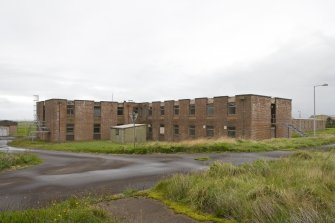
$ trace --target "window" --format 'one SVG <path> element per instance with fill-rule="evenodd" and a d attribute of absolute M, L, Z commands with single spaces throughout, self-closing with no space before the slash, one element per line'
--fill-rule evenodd
<path fill-rule="evenodd" d="M 117 110 L 117 115 L 123 115 L 124 111 L 124 108 L 122 107 L 118 107 Z"/>
<path fill-rule="evenodd" d="M 74 105 L 67 105 L 67 115 L 70 116 L 74 116 Z M 44 111 L 45 113 L 45 110 Z"/>
<path fill-rule="evenodd" d="M 94 124 L 94 133 L 100 133 L 100 124 Z"/>
<path fill-rule="evenodd" d="M 74 124 L 67 124 L 66 129 L 66 140 L 70 141 L 74 140 Z"/>
<path fill-rule="evenodd" d="M 164 106 L 161 106 L 160 109 L 160 115 L 163 116 L 165 112 L 164 110 Z"/>
<path fill-rule="evenodd" d="M 101 107 L 99 106 L 94 106 L 94 116 L 96 117 L 100 117 L 101 115 Z"/>
<path fill-rule="evenodd" d="M 148 114 L 150 116 L 152 116 L 152 107 L 149 107 Z"/>
<path fill-rule="evenodd" d="M 190 126 L 189 127 L 189 135 L 191 136 L 195 136 L 195 127 L 196 126 L 192 125 Z"/>
<path fill-rule="evenodd" d="M 133 110 L 133 112 L 138 113 L 139 109 L 138 107 L 134 107 Z"/>
<path fill-rule="evenodd" d="M 117 127 L 115 130 L 115 133 L 118 137 L 119 133 L 119 129 Z"/>
<path fill-rule="evenodd" d="M 174 125 L 173 127 L 174 131 L 174 135 L 179 135 L 179 125 Z"/>
<path fill-rule="evenodd" d="M 100 124 L 94 124 L 94 127 L 93 134 L 94 132 L 93 137 L 95 139 L 100 139 L 101 138 L 100 135 L 101 131 L 100 133 Z"/>
<path fill-rule="evenodd" d="M 230 137 L 235 138 L 236 136 L 236 128 L 234 127 L 228 127 L 228 137 Z"/>
<path fill-rule="evenodd" d="M 228 113 L 229 115 L 234 114 L 236 114 L 236 104 L 234 102 L 230 102 L 229 104 L 228 102 Z"/>
<path fill-rule="evenodd" d="M 213 116 L 214 114 L 214 105 L 212 104 L 208 104 L 207 107 L 207 116 Z"/>
<path fill-rule="evenodd" d="M 195 115 L 195 105 L 190 105 L 189 108 L 189 115 Z"/>
<path fill-rule="evenodd" d="M 165 128 L 163 124 L 161 124 L 160 127 L 159 131 L 160 135 L 164 135 L 165 133 Z"/>
<path fill-rule="evenodd" d="M 206 126 L 206 133 L 207 137 L 213 137 L 214 135 L 214 127 L 212 126 Z"/>
<path fill-rule="evenodd" d="M 174 115 L 179 115 L 179 105 L 175 105 L 174 108 Z"/>

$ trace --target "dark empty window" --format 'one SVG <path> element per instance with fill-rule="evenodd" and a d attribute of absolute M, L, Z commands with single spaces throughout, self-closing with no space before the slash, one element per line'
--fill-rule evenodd
<path fill-rule="evenodd" d="M 152 129 L 151 124 L 148 128 L 148 138 L 151 139 L 152 137 L 152 131 L 153 133 Z"/>
<path fill-rule="evenodd" d="M 148 115 L 151 116 L 152 116 L 152 107 L 149 107 L 148 111 Z"/>
<path fill-rule="evenodd" d="M 236 128 L 231 126 L 229 127 L 228 127 L 227 131 L 228 129 L 228 137 L 232 137 L 235 138 L 236 136 Z"/>
<path fill-rule="evenodd" d="M 74 124 L 67 124 L 66 129 L 66 140 L 70 141 L 74 140 Z"/>
<path fill-rule="evenodd" d="M 191 136 L 195 136 L 195 127 L 196 126 L 192 125 L 190 126 L 189 127 L 189 135 Z"/>
<path fill-rule="evenodd" d="M 213 116 L 214 114 L 214 105 L 212 104 L 208 104 L 207 107 L 207 116 Z"/>
<path fill-rule="evenodd" d="M 228 113 L 229 115 L 234 114 L 236 114 L 236 104 L 234 102 L 230 102 L 229 104 L 228 102 Z"/>
<path fill-rule="evenodd" d="M 100 117 L 101 115 L 101 107 L 99 106 L 94 106 L 94 116 L 96 117 Z"/>
<path fill-rule="evenodd" d="M 174 128 L 174 135 L 179 135 L 179 125 L 174 125 L 173 130 Z"/>
<path fill-rule="evenodd" d="M 100 133 L 101 129 L 99 128 L 101 128 L 100 124 L 94 124 L 94 130 L 93 131 L 94 135 L 94 139 L 100 139 L 101 137 L 100 135 L 101 131 Z"/>
<path fill-rule="evenodd" d="M 73 116 L 74 114 L 74 105 L 67 105 L 67 115 L 69 116 Z"/>
<path fill-rule="evenodd" d="M 160 109 L 160 115 L 163 116 L 165 112 L 164 110 L 164 106 L 161 106 Z"/>
<path fill-rule="evenodd" d="M 190 105 L 189 108 L 189 115 L 195 115 L 195 105 Z"/>
<path fill-rule="evenodd" d="M 212 126 L 206 126 L 206 133 L 207 137 L 213 137 L 214 135 L 214 127 Z"/>
<path fill-rule="evenodd" d="M 117 110 L 117 115 L 123 115 L 124 111 L 124 108 L 122 107 L 118 107 Z"/>
<path fill-rule="evenodd" d="M 179 115 L 179 105 L 175 105 L 174 108 L 174 115 Z"/>

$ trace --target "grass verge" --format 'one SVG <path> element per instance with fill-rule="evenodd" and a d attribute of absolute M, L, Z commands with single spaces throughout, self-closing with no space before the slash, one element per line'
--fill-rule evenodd
<path fill-rule="evenodd" d="M 51 205 L 50 207 L 37 209 L 33 209 L 22 211 L 10 211 L 0 212 L 0 223 L 5 223 L 9 222 L 14 223 L 41 223 L 50 222 L 61 223 L 65 222 L 96 223 L 111 223 L 113 222 L 102 209 L 94 207 L 91 201 L 87 199 L 69 199 L 67 201 Z"/>
<path fill-rule="evenodd" d="M 42 161 L 37 155 L 29 153 L 8 153 L 0 152 L 0 171 L 5 169 L 14 168 L 19 168 L 31 165 L 36 165 L 41 163 Z"/>
<path fill-rule="evenodd" d="M 168 179 L 161 181 L 153 190 L 153 194 L 158 194 L 157 199 L 168 202 L 211 215 L 216 218 L 244 222 L 335 222 L 335 153 L 334 149 L 329 152 L 297 152 L 287 158 L 274 161 L 259 160 L 251 164 L 244 164 L 240 166 L 218 162 L 213 163 L 207 171 L 184 175 L 178 174 Z"/>
<path fill-rule="evenodd" d="M 173 153 L 182 152 L 189 153 L 212 152 L 222 152 L 226 151 L 243 152 L 253 152 L 279 150 L 292 150 L 307 147 L 314 147 L 322 145 L 331 144 L 335 144 L 335 134 L 328 134 L 324 133 L 318 137 L 290 138 L 292 139 L 280 138 L 258 141 L 246 140 L 224 139 L 210 140 L 212 139 L 204 139 L 177 143 L 165 142 L 151 142 L 143 144 L 137 144 L 135 148 L 134 148 L 133 144 L 116 144 L 109 141 L 70 142 L 62 143 L 49 143 L 40 141 L 20 140 L 16 140 L 10 143 L 11 146 L 29 148 L 52 150 L 80 152 L 102 153 L 123 154 L 136 154 L 159 153 Z"/>

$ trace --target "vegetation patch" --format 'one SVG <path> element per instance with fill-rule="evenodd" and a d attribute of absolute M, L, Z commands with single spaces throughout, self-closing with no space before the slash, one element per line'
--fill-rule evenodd
<path fill-rule="evenodd" d="M 175 153 L 179 152 L 190 153 L 200 153 L 232 151 L 235 152 L 253 152 L 279 150 L 292 150 L 307 147 L 315 147 L 328 144 L 335 144 L 335 133 L 331 130 L 326 130 L 317 137 L 308 137 L 285 139 L 287 138 L 278 138 L 259 141 L 221 138 L 222 139 L 203 139 L 190 141 L 186 141 L 178 143 L 168 142 L 152 142 L 137 144 L 135 148 L 132 144 L 117 144 L 110 141 L 105 141 L 101 140 L 97 141 L 79 142 L 53 143 L 49 143 L 41 141 L 21 140 L 16 140 L 10 143 L 11 146 L 20 147 L 53 150 L 79 152 L 104 153 L 119 154 L 136 154 L 159 153 Z"/>
<path fill-rule="evenodd" d="M 0 152 L 0 171 L 5 169 L 14 168 L 18 168 L 27 166 L 32 165 L 36 165 L 41 163 L 42 161 L 37 155 L 29 153 L 8 153 Z"/>
<path fill-rule="evenodd" d="M 208 161 L 209 159 L 209 157 L 196 157 L 198 158 L 194 158 L 194 160 L 201 161 Z"/>
<path fill-rule="evenodd" d="M 203 213 L 198 210 L 193 209 L 185 205 L 170 200 L 164 199 L 164 196 L 160 193 L 154 191 L 150 191 L 149 193 L 148 191 L 147 197 L 158 200 L 162 201 L 165 205 L 174 210 L 175 213 L 182 214 L 190 217 L 198 221 L 206 221 L 222 223 L 228 223 L 233 222 L 224 219 L 218 218 L 214 216 L 209 214 Z"/>
<path fill-rule="evenodd" d="M 102 209 L 94 207 L 93 203 L 86 199 L 80 199 L 82 200 L 75 199 L 71 199 L 57 204 L 50 205 L 50 207 L 37 209 L 33 209 L 22 211 L 10 211 L 0 212 L 0 222 L 23 223 L 38 223 L 53 222 L 57 223 L 69 222 L 92 223 L 107 223 L 113 222 Z"/>
<path fill-rule="evenodd" d="M 253 163 L 236 166 L 228 163 L 216 162 L 211 165 L 209 170 L 190 174 L 177 174 L 157 184 L 152 193 L 160 200 L 172 202 L 177 205 L 185 206 L 191 210 L 210 215 L 216 218 L 242 222 L 335 222 L 335 181 L 335 149 L 328 152 L 298 152 L 285 159 L 268 161 L 260 160 Z"/>

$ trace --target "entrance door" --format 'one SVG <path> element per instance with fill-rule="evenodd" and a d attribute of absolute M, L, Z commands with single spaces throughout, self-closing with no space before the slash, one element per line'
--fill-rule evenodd
<path fill-rule="evenodd" d="M 7 127 L 0 127 L 0 136 L 9 136 L 9 128 Z"/>

